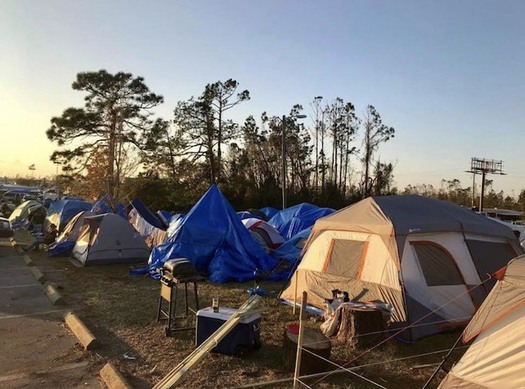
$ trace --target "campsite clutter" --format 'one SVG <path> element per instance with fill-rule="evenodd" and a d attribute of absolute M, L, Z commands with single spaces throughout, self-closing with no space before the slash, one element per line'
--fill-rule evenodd
<path fill-rule="evenodd" d="M 317 374 L 320 365 L 325 371 L 344 367 L 330 361 L 331 344 L 342 344 L 355 349 L 378 347 L 389 339 L 402 337 L 412 341 L 453 328 L 465 326 L 488 295 L 487 301 L 498 300 L 493 294 L 504 289 L 509 311 L 521 290 L 507 292 L 508 284 L 525 269 L 523 256 L 513 260 L 493 291 L 495 273 L 524 252 L 512 230 L 481 215 L 451 203 L 418 196 L 389 196 L 371 197 L 338 211 L 304 203 L 279 211 L 270 207 L 236 212 L 216 185 L 212 185 L 187 214 L 154 213 L 137 198 L 116 214 L 105 196 L 94 204 L 80 199 L 63 199 L 50 202 L 43 228 L 55 225 L 60 233 L 48 251 L 49 256 L 71 256 L 81 267 L 125 263 L 136 267 L 130 274 L 146 274 L 160 281 L 157 321 L 167 320 L 166 335 L 173 336 L 179 331 L 195 331 L 196 350 L 160 383 L 177 381 L 209 351 L 223 354 L 243 356 L 261 348 L 260 332 L 264 330 L 264 313 L 254 307 L 264 294 L 264 281 L 288 281 L 279 297 L 285 303 L 301 309 L 301 319 L 297 328 L 283 322 L 283 344 L 288 364 L 301 364 L 301 350 L 307 350 L 310 368 L 296 367 L 296 375 Z M 248 309 L 244 311 L 220 304 L 221 296 L 217 296 L 200 308 L 197 284 L 206 280 L 216 283 L 255 281 L 246 295 Z M 13 213 L 12 224 L 19 228 L 28 228 L 30 218 L 45 209 L 41 203 L 30 200 L 20 205 Z M 471 371 L 464 362 L 452 370 L 447 380 L 451 383 L 470 380 Z M 466 333 L 483 333 L 488 328 L 476 314 Z M 192 316 L 195 325 L 180 327 L 176 313 L 182 306 L 185 318 Z M 322 323 L 314 329 L 303 329 L 308 313 Z M 491 315 L 484 304 L 477 314 Z"/>

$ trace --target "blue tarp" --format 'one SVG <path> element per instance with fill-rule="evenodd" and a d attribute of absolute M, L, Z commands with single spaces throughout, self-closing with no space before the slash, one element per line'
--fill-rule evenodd
<path fill-rule="evenodd" d="M 48 256 L 69 256 L 69 255 L 72 251 L 76 243 L 75 241 L 63 241 L 65 242 L 56 243 L 48 247 Z"/>
<path fill-rule="evenodd" d="M 149 261 L 150 268 L 160 268 L 165 261 L 175 258 L 187 258 L 192 261 L 198 271 L 208 273 L 210 280 L 214 282 L 225 282 L 234 281 L 241 282 L 253 279 L 256 270 L 266 275 L 275 269 L 277 262 L 267 254 L 263 250 L 253 239 L 227 200 L 222 194 L 217 186 L 213 185 L 185 216 L 179 224 L 168 242 L 154 248 Z"/>
<path fill-rule="evenodd" d="M 255 218 L 260 220 L 264 220 L 265 215 L 258 212 L 247 210 L 245 211 L 241 211 L 237 212 L 237 214 L 241 220 L 243 220 L 251 218 Z"/>
<path fill-rule="evenodd" d="M 152 226 L 165 231 L 168 227 L 160 217 L 156 214 L 151 211 L 140 199 L 135 199 L 130 202 L 133 207 L 144 220 Z"/>
<path fill-rule="evenodd" d="M 311 232 L 311 226 L 301 231 L 288 240 L 269 254 L 280 263 L 285 265 L 286 270 L 281 274 L 281 278 L 288 279 L 295 270 L 301 259 L 301 255 L 304 244 Z"/>
<path fill-rule="evenodd" d="M 118 203 L 116 207 L 116 214 L 117 214 L 122 217 L 126 220 L 128 220 L 128 216 L 126 212 L 126 208 L 122 203 Z"/>
<path fill-rule="evenodd" d="M 279 212 L 279 210 L 275 208 L 271 207 L 265 207 L 260 209 L 260 211 L 264 213 L 266 216 L 266 220 L 270 220 L 275 214 Z"/>
<path fill-rule="evenodd" d="M 328 208 L 322 208 L 312 204 L 307 203 L 303 203 L 282 210 L 275 214 L 268 222 L 271 225 L 277 229 L 286 240 L 288 240 L 301 231 L 314 225 L 316 220 L 335 212 L 335 210 Z"/>
<path fill-rule="evenodd" d="M 167 231 L 168 235 L 166 241 L 167 242 L 174 242 L 176 235 L 183 220 L 186 215 L 185 213 L 181 213 L 177 214 L 174 214 L 171 218 Z"/>
<path fill-rule="evenodd" d="M 101 199 L 94 203 L 90 211 L 94 213 L 94 214 L 98 214 L 113 213 L 113 210 L 111 206 L 108 202 L 109 197 L 106 193 Z"/>
<path fill-rule="evenodd" d="M 84 211 L 91 210 L 92 204 L 88 202 L 81 200 L 75 200 L 70 199 L 66 200 L 58 200 L 51 203 L 48 212 L 47 218 L 51 224 L 53 219 L 55 219 L 57 226 L 60 230 L 64 226 L 79 212 Z"/>
<path fill-rule="evenodd" d="M 156 214 L 162 220 L 166 226 L 169 226 L 172 216 L 173 216 L 171 212 L 164 210 L 158 210 Z"/>

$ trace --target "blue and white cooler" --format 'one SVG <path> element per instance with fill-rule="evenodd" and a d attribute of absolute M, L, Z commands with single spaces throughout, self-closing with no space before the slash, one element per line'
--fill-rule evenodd
<path fill-rule="evenodd" d="M 258 312 L 242 317 L 240 322 L 224 337 L 212 351 L 219 353 L 230 355 L 242 356 L 253 350 L 260 348 L 260 329 L 261 317 Z M 214 312 L 211 306 L 198 311 L 196 317 L 196 347 L 201 344 L 227 321 L 236 310 L 236 309 L 221 306 L 218 312 Z"/>

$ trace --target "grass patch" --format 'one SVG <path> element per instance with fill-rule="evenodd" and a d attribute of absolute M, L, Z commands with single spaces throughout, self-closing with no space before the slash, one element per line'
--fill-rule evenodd
<path fill-rule="evenodd" d="M 64 257 L 49 258 L 45 252 L 34 252 L 29 255 L 46 275 L 50 283 L 55 284 L 64 298 L 68 307 L 72 308 L 98 339 L 102 346 L 94 353 L 88 354 L 94 364 L 102 366 L 105 362 L 112 362 L 136 388 L 148 388 L 157 382 L 195 349 L 194 331 L 176 332 L 167 338 L 164 331 L 165 321 L 157 322 L 157 311 L 160 293 L 160 283 L 147 276 L 133 276 L 129 274 L 130 266 L 77 267 Z M 242 358 L 210 353 L 189 373 L 182 387 L 189 388 L 233 388 L 245 385 L 293 377 L 293 371 L 283 365 L 282 353 L 283 335 L 287 325 L 298 320 L 290 307 L 280 303 L 276 298 L 283 287 L 284 282 L 272 282 L 263 284 L 264 289 L 270 293 L 262 299 L 260 305 L 263 309 L 261 327 L 261 349 Z M 391 339 L 371 351 L 350 348 L 344 345 L 333 345 L 331 360 L 342 366 L 362 366 L 357 373 L 387 388 L 421 388 L 458 336 L 457 332 L 429 337 L 412 344 L 403 344 Z M 221 306 L 239 307 L 249 298 L 246 289 L 253 287 L 253 283 L 217 284 L 201 282 L 198 287 L 201 308 L 210 305 L 213 297 L 220 297 Z M 311 379 L 306 382 L 316 388 L 375 388 L 376 386 L 348 373 L 332 375 L 323 379 Z M 179 326 L 195 326 L 194 316 L 177 322 Z M 310 327 L 318 329 L 320 322 L 311 316 L 306 324 Z M 270 385 L 274 388 L 288 388 L 292 386 L 291 382 Z M 460 349 L 452 356 L 451 361 L 458 360 L 464 350 Z M 445 376 L 442 372 L 435 381 L 433 387 Z M 421 357 L 411 357 L 419 354 L 429 354 Z M 430 354 L 439 350 L 446 350 L 440 353 Z"/>

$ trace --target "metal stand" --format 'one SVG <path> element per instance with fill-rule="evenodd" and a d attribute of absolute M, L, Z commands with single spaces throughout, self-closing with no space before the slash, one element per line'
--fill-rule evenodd
<path fill-rule="evenodd" d="M 161 288 L 158 308 L 157 321 L 163 320 L 167 320 L 167 325 L 165 329 L 166 336 L 170 336 L 173 331 L 194 330 L 194 327 L 177 327 L 173 328 L 173 319 L 186 318 L 190 311 L 195 315 L 199 308 L 197 285 L 197 282 L 202 280 L 205 278 L 200 276 L 195 276 L 195 277 L 180 279 L 174 278 L 170 279 L 164 278 L 166 277 L 161 278 Z M 175 316 L 177 308 L 178 288 L 179 285 L 183 285 L 184 289 L 184 316 Z M 188 284 L 193 283 L 195 310 L 190 308 L 188 302 Z M 163 303 L 165 300 L 168 304 L 167 310 L 163 309 Z"/>

